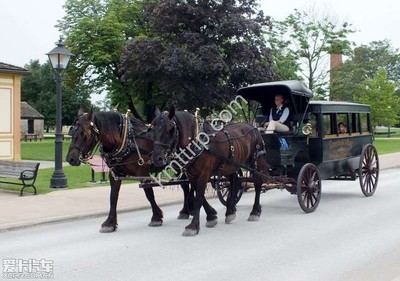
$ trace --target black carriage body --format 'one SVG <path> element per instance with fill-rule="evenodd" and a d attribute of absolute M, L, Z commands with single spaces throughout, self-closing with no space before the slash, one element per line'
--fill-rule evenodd
<path fill-rule="evenodd" d="M 355 179 L 357 170 L 359 167 L 360 156 L 364 146 L 372 143 L 373 138 L 370 117 L 370 105 L 346 102 L 328 101 L 312 101 L 309 105 L 309 118 L 308 122 L 312 124 L 313 131 L 308 137 L 310 162 L 314 163 L 318 168 L 322 179 L 327 179 L 331 178 L 340 179 Z M 344 123 L 347 130 L 343 133 L 339 132 L 338 124 L 342 122 Z"/>
<path fill-rule="evenodd" d="M 310 101 L 314 94 L 299 81 L 279 81 L 256 84 L 239 89 L 237 94 L 249 101 L 257 101 L 261 107 L 258 113 L 262 113 L 255 116 L 256 121 L 260 120 L 267 121 L 270 110 L 275 104 L 274 99 L 275 95 L 279 94 L 284 96 L 286 106 L 290 108 L 289 123 L 289 133 L 262 134 L 266 145 L 266 159 L 273 169 L 284 172 L 290 177 L 296 178 L 302 167 L 307 163 L 313 163 L 318 169 L 322 179 L 355 179 L 359 165 L 360 157 L 363 147 L 368 144 L 372 143 L 372 132 L 370 120 L 370 109 L 368 105 L 346 102 Z M 348 129 L 347 133 L 340 134 L 336 125 L 342 121 Z M 309 131 L 306 136 L 303 129 L 306 124 Z"/>

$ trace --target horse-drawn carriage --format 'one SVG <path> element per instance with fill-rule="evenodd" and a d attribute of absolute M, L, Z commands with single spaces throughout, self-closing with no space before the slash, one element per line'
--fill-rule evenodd
<path fill-rule="evenodd" d="M 184 159 L 178 166 L 189 175 L 189 181 L 196 190 L 196 197 L 204 198 L 205 181 L 209 179 L 219 193 L 219 199 L 227 205 L 226 222 L 232 221 L 235 216 L 235 207 L 244 189 L 251 185 L 255 186 L 255 200 L 249 220 L 258 220 L 261 213 L 259 198 L 261 190 L 280 188 L 297 195 L 300 206 L 307 213 L 315 211 L 321 200 L 321 180 L 354 180 L 359 178 L 362 191 L 365 196 L 371 196 L 375 191 L 378 183 L 379 165 L 377 152 L 372 143 L 372 131 L 370 119 L 370 109 L 368 105 L 344 102 L 310 101 L 313 93 L 298 81 L 282 81 L 257 84 L 242 88 L 237 91 L 237 97 L 246 101 L 241 108 L 247 110 L 247 122 L 256 126 L 250 128 L 244 125 L 228 124 L 222 128 L 197 128 L 196 118 L 189 114 L 177 114 L 173 111 L 163 113 L 153 121 L 155 145 L 152 158 L 156 166 L 164 166 L 168 164 L 167 158 L 173 159 L 175 154 L 170 152 L 190 146 L 189 140 L 197 139 L 195 131 L 206 136 L 206 146 L 190 159 Z M 263 122 L 268 121 L 269 112 L 274 105 L 275 95 L 282 96 L 289 111 L 289 132 L 264 132 Z M 198 213 L 196 213 L 191 224 L 187 226 L 185 235 L 192 235 L 198 232 Z M 349 129 L 339 132 L 338 123 Z M 197 201 L 197 208 L 202 201 Z"/>
<path fill-rule="evenodd" d="M 378 183 L 379 167 L 378 155 L 372 143 L 372 131 L 370 119 L 370 106 L 356 103 L 329 101 L 310 101 L 313 93 L 298 81 L 281 81 L 253 85 L 239 89 L 237 93 L 249 102 L 250 107 L 256 114 L 255 119 L 257 127 L 267 120 L 270 110 L 274 105 L 274 96 L 283 95 L 286 107 L 290 108 L 289 123 L 289 132 L 277 132 L 273 134 L 262 133 L 266 146 L 266 160 L 271 167 L 271 175 L 269 183 L 263 185 L 264 189 L 277 188 L 283 188 L 297 195 L 300 206 L 307 213 L 315 210 L 319 203 L 321 195 L 321 180 L 354 180 L 359 179 L 362 191 L 365 196 L 371 196 L 375 191 Z M 340 132 L 338 126 L 341 122 L 348 129 L 344 132 Z"/>
<path fill-rule="evenodd" d="M 207 227 L 213 227 L 217 222 L 216 211 L 209 205 L 204 197 L 205 189 L 209 181 L 217 190 L 219 198 L 227 207 L 225 222 L 230 223 L 235 217 L 236 205 L 244 189 L 254 186 L 255 194 L 255 201 L 249 217 L 250 222 L 258 220 L 261 213 L 260 194 L 263 190 L 281 188 L 297 195 L 300 206 L 306 212 L 313 212 L 321 200 L 321 180 L 354 180 L 359 178 L 362 191 L 365 196 L 371 196 L 375 191 L 378 183 L 379 167 L 378 155 L 372 143 L 372 130 L 370 120 L 370 109 L 368 105 L 340 102 L 310 101 L 313 93 L 298 81 L 282 81 L 257 84 L 239 89 L 237 93 L 243 104 L 238 104 L 247 118 L 247 122 L 226 124 L 225 126 L 214 126 L 200 117 L 184 111 L 171 110 L 160 114 L 153 120 L 150 130 L 143 123 L 133 118 L 129 120 L 125 115 L 114 113 L 81 114 L 72 128 L 72 140 L 67 160 L 72 165 L 77 165 L 81 162 L 86 162 L 92 153 L 96 143 L 100 141 L 102 155 L 111 169 L 110 176 L 111 187 L 109 216 L 102 226 L 104 231 L 113 231 L 116 227 L 116 207 L 121 180 L 134 176 L 142 180 L 141 184 L 153 208 L 153 216 L 150 225 L 162 225 L 162 212 L 156 204 L 151 188 L 157 185 L 182 184 L 185 192 L 185 200 L 181 215 L 186 218 L 193 214 L 193 220 L 185 229 L 183 235 L 192 236 L 199 232 L 199 212 L 201 205 L 205 208 L 207 215 Z M 274 97 L 278 94 L 284 97 L 286 107 L 290 109 L 288 132 L 268 134 L 264 132 L 262 125 L 268 119 L 269 111 L 274 105 Z M 165 181 L 150 174 L 152 166 L 163 170 L 170 180 Z M 172 179 L 171 171 L 184 174 L 188 180 Z M 337 130 L 339 122 L 348 128 L 345 132 Z"/>

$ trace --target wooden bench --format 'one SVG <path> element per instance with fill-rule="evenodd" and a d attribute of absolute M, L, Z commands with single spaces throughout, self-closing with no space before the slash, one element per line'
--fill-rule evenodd
<path fill-rule="evenodd" d="M 30 141 L 35 140 L 33 141 L 37 141 L 38 139 L 38 134 L 25 134 L 23 137 L 23 139 L 25 142 L 29 140 Z"/>
<path fill-rule="evenodd" d="M 109 167 L 107 165 L 103 159 L 99 156 L 95 155 L 90 159 L 89 158 L 88 162 L 90 165 L 91 166 L 92 178 L 91 182 L 93 183 L 97 182 L 95 180 L 95 172 L 101 172 L 102 174 L 102 176 L 101 183 L 105 183 L 107 181 L 105 178 L 105 173 L 110 171 Z"/>
<path fill-rule="evenodd" d="M 34 185 L 37 176 L 40 163 L 30 162 L 12 161 L 4 160 L 0 160 L 0 183 L 5 183 L 10 184 L 21 185 L 23 186 L 20 192 L 20 196 L 23 196 L 23 190 L 27 187 L 34 187 L 34 194 L 38 194 L 36 188 Z M 7 178 L 11 179 L 11 178 L 20 180 L 22 182 L 12 181 L 2 180 Z"/>

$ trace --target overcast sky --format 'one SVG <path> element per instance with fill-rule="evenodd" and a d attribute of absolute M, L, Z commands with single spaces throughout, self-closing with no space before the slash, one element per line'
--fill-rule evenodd
<path fill-rule="evenodd" d="M 66 0 L 0 0 L 0 22 L 1 30 L 0 53 L 0 62 L 8 63 L 22 67 L 32 59 L 39 59 L 42 63 L 47 60 L 46 53 L 55 47 L 54 43 L 58 41 L 60 34 L 54 26 L 64 15 L 63 5 Z M 347 21 L 352 24 L 355 29 L 360 30 L 350 38 L 358 44 L 367 44 L 372 41 L 387 39 L 391 40 L 392 44 L 395 48 L 400 48 L 400 37 L 399 33 L 400 21 L 400 0 L 384 0 L 378 1 L 366 0 L 362 1 L 348 0 L 320 0 L 316 1 L 310 0 L 261 0 L 261 6 L 265 13 L 279 20 L 283 19 L 296 8 L 303 10 L 315 3 L 319 11 L 328 10 L 330 15 L 342 21 Z"/>

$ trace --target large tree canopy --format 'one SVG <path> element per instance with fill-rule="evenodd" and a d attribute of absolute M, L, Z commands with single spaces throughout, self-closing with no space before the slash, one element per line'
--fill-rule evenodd
<path fill-rule="evenodd" d="M 372 119 L 372 125 L 375 126 L 379 125 L 392 126 L 398 123 L 398 114 L 400 111 L 400 99 L 395 93 L 396 88 L 396 84 L 389 81 L 385 69 L 382 68 L 378 70 L 373 78 L 368 78 L 365 83 L 366 87 L 366 93 L 360 96 L 358 101 L 371 105 Z"/>
<path fill-rule="evenodd" d="M 147 5 L 145 11 L 148 27 L 146 36 L 135 38 L 125 47 L 122 58 L 122 70 L 125 79 L 137 89 L 142 101 L 146 104 L 177 104 L 180 108 L 193 109 L 197 107 L 210 108 L 217 108 L 222 106 L 221 101 L 230 99 L 238 88 L 249 83 L 269 81 L 274 80 L 274 74 L 270 67 L 272 62 L 270 51 L 266 46 L 262 29 L 271 27 L 269 18 L 264 16 L 257 8 L 256 2 L 252 0 L 237 1 L 187 0 L 161 0 Z"/>
<path fill-rule="evenodd" d="M 363 102 L 371 105 L 373 116 L 373 125 L 393 125 L 398 123 L 398 116 L 400 112 L 400 102 L 398 90 L 400 83 L 400 68 L 399 51 L 392 48 L 388 40 L 371 42 L 369 45 L 362 45 L 356 48 L 351 56 L 338 68 L 334 72 L 334 78 L 331 84 L 331 100 L 337 100 Z"/>
<path fill-rule="evenodd" d="M 330 91 L 332 100 L 337 100 L 354 101 L 359 100 L 361 96 L 365 93 L 366 85 L 368 79 L 374 79 L 379 70 L 382 69 L 386 70 L 387 79 L 397 85 L 397 89 L 400 85 L 400 55 L 399 51 L 393 48 L 388 40 L 384 40 L 382 41 L 374 41 L 367 45 L 362 45 L 355 48 L 353 52 L 343 64 L 338 69 L 334 70 L 334 78 L 331 82 L 331 87 Z"/>
<path fill-rule="evenodd" d="M 264 28 L 270 25 L 269 18 L 258 12 L 255 0 L 235 1 L 206 1 L 140 0 L 136 1 L 124 0 L 66 0 L 65 9 L 66 15 L 59 23 L 60 29 L 66 37 L 66 45 L 76 56 L 68 70 L 70 81 L 75 83 L 81 80 L 94 91 L 107 91 L 114 105 L 119 104 L 119 110 L 130 109 L 135 116 L 149 119 L 154 106 L 173 102 L 181 108 L 214 107 L 221 104 L 221 99 L 227 99 L 239 87 L 248 83 L 272 80 L 274 75 L 270 68 L 271 57 L 262 35 Z"/>
<path fill-rule="evenodd" d="M 66 15 L 59 23 L 59 27 L 66 38 L 66 44 L 68 48 L 75 56 L 67 70 L 68 76 L 68 81 L 75 84 L 81 81 L 94 93 L 109 92 L 112 96 L 114 106 L 119 102 L 121 111 L 130 108 L 135 116 L 139 117 L 132 96 L 133 89 L 121 81 L 121 75 L 119 71 L 121 51 L 127 42 L 132 38 L 139 36 L 143 33 L 143 23 L 141 17 L 142 2 L 140 0 L 136 1 L 120 0 L 66 0 L 64 7 Z"/>

